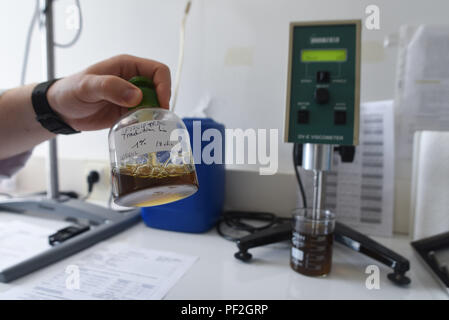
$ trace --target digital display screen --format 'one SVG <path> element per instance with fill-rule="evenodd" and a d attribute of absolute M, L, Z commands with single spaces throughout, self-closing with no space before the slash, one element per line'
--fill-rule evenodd
<path fill-rule="evenodd" d="M 347 53 L 346 49 L 326 49 L 322 50 L 310 49 L 305 49 L 301 51 L 301 61 L 304 62 L 345 62 L 347 59 Z"/>

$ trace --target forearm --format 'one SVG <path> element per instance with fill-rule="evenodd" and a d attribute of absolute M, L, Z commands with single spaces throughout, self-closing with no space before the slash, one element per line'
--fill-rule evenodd
<path fill-rule="evenodd" d="M 4 159 L 26 151 L 31 149 L 38 144 L 54 137 L 55 135 L 42 127 L 40 123 L 36 120 L 36 116 L 32 105 L 31 98 L 32 91 L 36 84 L 29 85 L 9 90 L 3 93 L 0 97 L 0 159 Z"/>
<path fill-rule="evenodd" d="M 168 109 L 170 97 L 170 72 L 167 66 L 155 61 L 127 55 L 121 55 L 103 61 L 93 65 L 81 72 L 62 78 L 51 85 L 47 92 L 47 99 L 51 108 L 57 116 L 69 126 L 78 131 L 88 131 L 109 128 L 124 114 L 128 112 L 128 108 L 135 107 L 142 99 L 142 92 L 127 80 L 137 75 L 145 76 L 153 80 L 159 102 L 163 108 Z M 0 96 L 0 160 L 22 153 L 31 149 L 36 145 L 55 136 L 38 122 L 32 104 L 31 97 L 35 84 L 9 90 Z"/>

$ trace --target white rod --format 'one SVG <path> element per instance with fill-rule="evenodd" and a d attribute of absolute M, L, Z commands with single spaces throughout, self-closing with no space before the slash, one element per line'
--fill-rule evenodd
<path fill-rule="evenodd" d="M 185 37 L 185 27 L 187 19 L 188 14 L 190 10 L 191 5 L 191 1 L 188 1 L 186 6 L 184 15 L 181 23 L 180 36 L 179 50 L 178 61 L 178 65 L 175 80 L 174 92 L 172 102 L 171 110 L 174 111 L 176 106 L 179 88 L 180 81 L 182 70 L 184 57 Z"/>

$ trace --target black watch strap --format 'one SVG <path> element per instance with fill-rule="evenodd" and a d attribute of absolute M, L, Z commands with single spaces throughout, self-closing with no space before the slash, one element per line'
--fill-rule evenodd
<path fill-rule="evenodd" d="M 32 95 L 32 103 L 37 119 L 43 127 L 51 132 L 58 134 L 71 134 L 78 133 L 80 132 L 74 129 L 62 120 L 58 114 L 54 112 L 47 100 L 47 92 L 50 86 L 59 79 L 54 79 L 49 81 L 38 84 L 33 90 Z"/>

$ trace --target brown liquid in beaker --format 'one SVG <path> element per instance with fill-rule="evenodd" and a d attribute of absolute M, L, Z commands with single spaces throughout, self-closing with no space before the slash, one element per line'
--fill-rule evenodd
<path fill-rule="evenodd" d="M 320 235 L 303 234 L 296 232 L 293 233 L 291 259 L 290 263 L 292 268 L 299 273 L 310 276 L 323 276 L 330 273 L 332 262 L 333 233 Z"/>
<path fill-rule="evenodd" d="M 198 189 L 198 183 L 195 171 L 190 169 L 188 165 L 182 166 L 174 166 L 170 165 L 166 168 L 159 166 L 154 166 L 144 165 L 140 166 L 134 165 L 112 170 L 112 180 L 115 198 L 114 202 L 119 205 L 124 206 L 134 206 L 141 207 L 161 205 L 179 200 L 187 197 L 195 193 Z"/>

